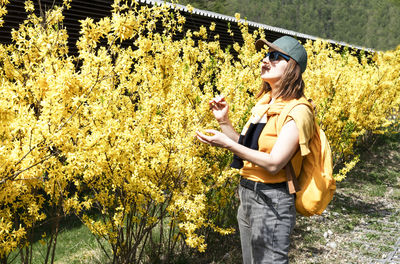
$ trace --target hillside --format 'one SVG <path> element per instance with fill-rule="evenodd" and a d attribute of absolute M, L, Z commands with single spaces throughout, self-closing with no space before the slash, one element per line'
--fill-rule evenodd
<path fill-rule="evenodd" d="M 198 0 L 180 0 L 180 4 L 190 4 L 196 8 L 208 10 L 232 16 L 236 13 L 240 13 L 242 17 L 252 21 L 283 28 L 327 39 L 331 39 L 378 50 L 387 50 L 396 48 L 400 43 L 400 0 L 384 0 L 380 1 L 370 0 L 353 1 L 351 0 L 309 0 L 305 1 L 297 0 Z"/>

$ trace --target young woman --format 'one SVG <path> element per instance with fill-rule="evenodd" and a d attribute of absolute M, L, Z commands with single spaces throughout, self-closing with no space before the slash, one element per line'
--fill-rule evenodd
<path fill-rule="evenodd" d="M 210 101 L 210 106 L 216 119 L 220 125 L 222 132 L 214 130 L 206 130 L 210 135 L 197 132 L 197 137 L 201 142 L 228 149 L 235 155 L 231 166 L 240 169 L 241 179 L 239 189 L 240 204 L 237 215 L 241 241 L 243 260 L 244 264 L 257 263 L 288 263 L 288 255 L 290 240 L 290 235 L 294 227 L 296 213 L 294 203 L 294 194 L 289 194 L 287 186 L 287 179 L 284 168 L 290 161 L 297 176 L 301 170 L 302 156 L 309 154 L 308 143 L 312 135 L 314 124 L 313 112 L 310 105 L 303 95 L 304 85 L 302 74 L 306 68 L 307 60 L 307 54 L 303 46 L 295 38 L 284 36 L 271 43 L 265 40 L 258 40 L 255 44 L 258 51 L 265 45 L 269 46 L 269 51 L 261 64 L 261 77 L 263 84 L 258 95 L 259 100 L 252 110 L 252 116 L 239 136 L 228 118 L 228 105 L 223 97 L 216 97 Z M 279 115 L 285 105 L 293 100 L 297 100 L 301 103 L 292 109 L 279 132 L 277 127 Z"/>

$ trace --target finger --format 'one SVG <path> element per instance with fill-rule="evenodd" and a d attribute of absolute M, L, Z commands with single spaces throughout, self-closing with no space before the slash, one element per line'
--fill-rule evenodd
<path fill-rule="evenodd" d="M 222 94 L 220 94 L 215 97 L 219 98 L 223 98 L 226 97 Z"/>
<path fill-rule="evenodd" d="M 208 129 L 204 131 L 204 133 L 202 133 L 198 131 L 196 132 L 198 136 L 199 136 L 203 139 L 209 142 L 212 142 L 213 140 L 213 136 L 214 138 L 215 134 L 220 133 L 217 131 L 212 129 Z M 205 133 L 212 134 L 210 135 L 203 134 Z"/>
<path fill-rule="evenodd" d="M 225 101 L 225 97 L 222 95 L 220 95 L 216 97 L 215 100 L 217 103 L 220 103 Z"/>
<path fill-rule="evenodd" d="M 207 140 L 207 136 L 202 133 L 198 131 L 196 131 L 196 135 L 199 139 L 200 138 L 204 140 Z"/>
<path fill-rule="evenodd" d="M 204 143 L 208 144 L 212 144 L 211 143 L 209 139 L 208 136 L 205 135 L 198 131 L 196 131 L 197 136 L 196 134 L 197 139 Z"/>
<path fill-rule="evenodd" d="M 217 96 L 215 97 L 214 97 L 209 101 L 211 102 L 216 103 L 221 100 L 219 98 L 218 96 Z"/>
<path fill-rule="evenodd" d="M 219 103 L 214 102 L 214 103 L 210 105 L 210 109 L 217 110 L 221 110 L 225 108 L 227 104 L 226 102 L 217 102 Z"/>
<path fill-rule="evenodd" d="M 212 144 L 208 141 L 204 140 L 204 139 L 197 135 L 198 136 L 196 136 L 199 141 L 203 143 L 211 145 Z"/>
<path fill-rule="evenodd" d="M 217 107 L 220 109 L 224 109 L 222 108 L 226 107 L 227 103 L 226 101 L 222 101 L 218 103 L 217 102 Z"/>
<path fill-rule="evenodd" d="M 212 109 L 216 108 L 216 102 L 212 100 L 209 102 L 209 108 Z"/>
<path fill-rule="evenodd" d="M 225 101 L 225 97 L 222 95 L 218 95 L 220 96 L 217 96 L 213 98 L 208 102 L 212 103 L 219 103 Z"/>
<path fill-rule="evenodd" d="M 203 133 L 208 133 L 214 135 L 218 133 L 219 133 L 219 131 L 212 129 L 207 129 L 203 131 L 205 132 Z"/>
<path fill-rule="evenodd" d="M 213 99 L 209 101 L 209 105 L 210 109 L 217 107 L 218 104 L 217 99 L 216 101 L 214 97 Z"/>

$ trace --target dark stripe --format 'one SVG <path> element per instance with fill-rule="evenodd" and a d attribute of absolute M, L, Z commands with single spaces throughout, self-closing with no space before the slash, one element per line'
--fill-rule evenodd
<path fill-rule="evenodd" d="M 259 149 L 258 140 L 260 135 L 264 128 L 266 124 L 267 123 L 259 123 L 255 124 L 251 123 L 248 128 L 244 136 L 240 135 L 238 142 L 238 143 L 243 145 L 251 149 L 257 150 Z M 240 169 L 242 168 L 244 164 L 242 159 L 236 155 L 234 155 L 233 160 L 230 166 L 233 168 Z"/>
<path fill-rule="evenodd" d="M 241 178 L 240 183 L 241 186 L 248 189 L 255 191 L 259 190 L 266 190 L 275 189 L 286 188 L 287 186 L 287 182 L 275 183 L 267 183 L 257 182 L 256 190 L 255 189 L 256 182 L 243 178 Z"/>

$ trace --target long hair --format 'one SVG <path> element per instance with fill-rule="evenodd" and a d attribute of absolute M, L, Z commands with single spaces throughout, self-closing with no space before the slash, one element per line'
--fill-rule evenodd
<path fill-rule="evenodd" d="M 296 61 L 291 58 L 288 62 L 287 66 L 280 80 L 279 89 L 277 98 L 280 98 L 284 100 L 298 99 L 302 97 L 304 93 L 305 84 L 302 78 L 301 68 Z M 269 91 L 271 91 L 271 87 L 268 83 L 263 81 L 260 89 L 256 97 L 258 98 Z"/>

